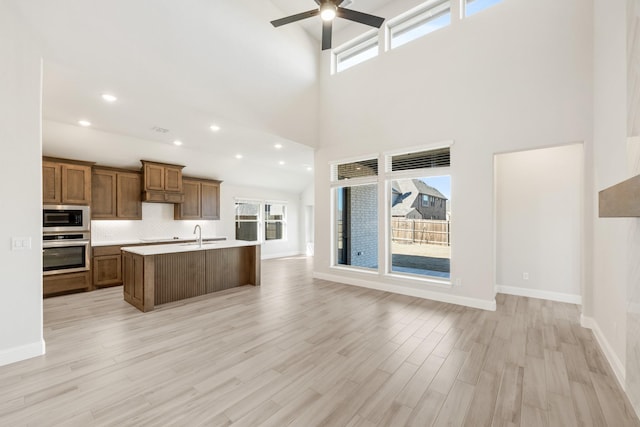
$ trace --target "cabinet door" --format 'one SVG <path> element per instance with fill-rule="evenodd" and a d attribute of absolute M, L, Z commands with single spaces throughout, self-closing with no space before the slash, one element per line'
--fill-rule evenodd
<path fill-rule="evenodd" d="M 118 285 L 122 283 L 122 258 L 120 254 L 115 255 L 111 255 L 94 257 L 92 266 L 93 274 L 93 285 L 97 287 L 102 286 L 107 286 Z"/>
<path fill-rule="evenodd" d="M 117 173 L 113 171 L 93 169 L 92 178 L 92 192 L 91 215 L 93 219 L 115 219 L 117 216 L 117 204 L 116 193 L 117 195 L 116 181 Z"/>
<path fill-rule="evenodd" d="M 142 205 L 141 201 L 142 181 L 141 175 L 137 173 L 119 173 L 117 175 L 117 218 L 138 220 L 142 219 Z"/>
<path fill-rule="evenodd" d="M 220 184 L 216 182 L 201 182 L 201 215 L 202 219 L 213 220 L 220 220 Z"/>
<path fill-rule="evenodd" d="M 201 197 L 200 193 L 201 189 L 201 183 L 198 181 L 183 180 L 184 203 L 179 204 L 175 204 L 174 219 L 191 220 L 201 218 Z"/>
<path fill-rule="evenodd" d="M 181 168 L 166 166 L 165 168 L 164 189 L 168 191 L 183 192 L 183 185 L 182 172 Z"/>
<path fill-rule="evenodd" d="M 61 174 L 62 190 L 62 204 L 69 204 L 90 205 L 91 199 L 91 167 L 71 164 L 62 164 Z"/>
<path fill-rule="evenodd" d="M 145 172 L 145 190 L 160 191 L 164 191 L 165 183 L 165 169 L 162 165 L 148 164 L 144 164 Z"/>
<path fill-rule="evenodd" d="M 42 200 L 43 204 L 59 204 L 62 202 L 61 187 L 61 166 L 57 163 L 43 161 L 42 164 Z"/>

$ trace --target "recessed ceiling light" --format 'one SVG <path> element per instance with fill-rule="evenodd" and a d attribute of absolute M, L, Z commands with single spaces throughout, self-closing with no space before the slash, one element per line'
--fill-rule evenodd
<path fill-rule="evenodd" d="M 183 145 L 183 143 L 179 140 L 175 140 L 173 143 L 174 145 L 179 146 Z"/>
<path fill-rule="evenodd" d="M 238 154 L 234 157 L 237 159 L 241 159 L 244 157 L 240 154 Z"/>
<path fill-rule="evenodd" d="M 80 120 L 79 119 L 78 124 L 83 127 L 87 127 L 91 126 L 91 122 L 90 122 L 86 120 Z"/>
<path fill-rule="evenodd" d="M 277 149 L 281 149 L 283 146 L 284 145 L 278 143 L 273 146 Z"/>
<path fill-rule="evenodd" d="M 214 124 L 210 126 L 210 130 L 214 132 L 217 132 L 221 129 L 220 126 Z"/>
<path fill-rule="evenodd" d="M 116 101 L 117 101 L 117 97 L 111 94 L 105 93 L 101 95 L 102 99 L 107 102 L 112 103 Z"/>
<path fill-rule="evenodd" d="M 286 163 L 283 161 L 279 161 L 279 165 L 283 165 Z"/>

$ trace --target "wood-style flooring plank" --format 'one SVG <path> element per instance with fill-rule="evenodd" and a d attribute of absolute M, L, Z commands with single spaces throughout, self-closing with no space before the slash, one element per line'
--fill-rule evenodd
<path fill-rule="evenodd" d="M 48 354 L 0 368 L 0 426 L 155 426 L 164 425 L 249 426 L 404 426 L 463 425 L 471 427 L 494 426 L 640 426 L 638 420 L 591 331 L 580 328 L 578 306 L 498 293 L 495 313 L 312 278 L 312 258 L 292 257 L 262 262 L 262 287 L 245 286 L 158 306 L 154 312 L 142 313 L 123 301 L 121 287 L 44 299 L 44 333 Z"/>

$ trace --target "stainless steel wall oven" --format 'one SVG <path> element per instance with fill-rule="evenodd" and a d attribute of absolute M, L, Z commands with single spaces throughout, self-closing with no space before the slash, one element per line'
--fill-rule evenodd
<path fill-rule="evenodd" d="M 50 275 L 86 271 L 90 269 L 90 213 L 89 206 L 57 205 L 44 205 L 43 210 L 43 275 Z"/>
<path fill-rule="evenodd" d="M 90 240 L 88 232 L 78 232 L 80 233 L 56 234 L 43 235 L 43 274 L 47 275 L 85 271 L 89 270 L 90 266 Z"/>

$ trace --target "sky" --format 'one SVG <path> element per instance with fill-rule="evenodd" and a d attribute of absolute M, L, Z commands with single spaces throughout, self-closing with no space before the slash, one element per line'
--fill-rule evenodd
<path fill-rule="evenodd" d="M 447 199 L 451 200 L 451 176 L 437 176 L 433 177 L 421 178 L 421 180 L 431 187 L 435 188 L 443 194 Z"/>

